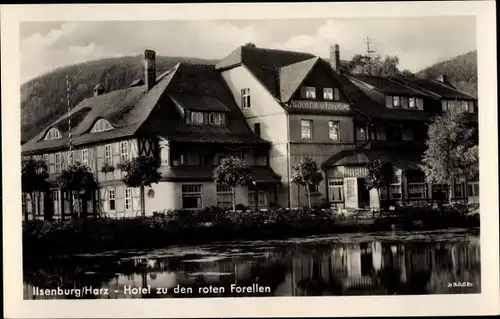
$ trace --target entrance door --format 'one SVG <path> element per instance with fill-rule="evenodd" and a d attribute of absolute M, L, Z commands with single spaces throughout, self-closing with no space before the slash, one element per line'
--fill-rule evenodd
<path fill-rule="evenodd" d="M 345 207 L 348 208 L 358 208 L 358 203 L 357 178 L 355 177 L 351 177 L 347 178 L 344 178 L 344 185 L 345 203 Z"/>
<path fill-rule="evenodd" d="M 365 184 L 365 179 L 363 178 L 358 178 L 357 182 L 358 192 L 358 204 L 360 208 L 370 206 L 370 199 L 369 192 L 366 187 Z"/>

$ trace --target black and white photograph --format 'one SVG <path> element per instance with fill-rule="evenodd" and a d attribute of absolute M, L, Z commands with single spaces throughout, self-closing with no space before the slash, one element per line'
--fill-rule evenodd
<path fill-rule="evenodd" d="M 152 315 L 186 317 L 208 307 L 213 315 L 239 316 L 256 313 L 254 307 L 275 307 L 274 314 L 294 314 L 287 307 L 319 307 L 350 307 L 350 314 L 362 314 L 376 306 L 380 313 L 418 315 L 432 299 L 441 313 L 428 309 L 429 314 L 459 314 L 466 309 L 478 314 L 498 311 L 498 204 L 496 64 L 493 38 L 495 26 L 494 2 L 438 2 L 432 3 L 317 3 L 309 8 L 301 3 L 128 6 L 85 5 L 2 6 L 2 103 L 3 123 L 4 221 L 10 232 L 4 234 L 5 277 L 10 277 L 12 318 L 28 313 L 33 317 L 55 316 L 57 310 L 67 316 L 148 315 L 163 304 L 182 308 Z M 124 310 L 153 300 L 163 299 L 147 312 Z M 359 308 L 367 296 L 376 297 L 365 310 Z M 43 310 L 38 313 L 27 309 L 32 302 Z M 18 27 L 6 37 L 5 25 Z M 87 302 L 74 308 L 68 306 L 77 301 Z M 391 310 L 381 308 L 400 303 Z"/>

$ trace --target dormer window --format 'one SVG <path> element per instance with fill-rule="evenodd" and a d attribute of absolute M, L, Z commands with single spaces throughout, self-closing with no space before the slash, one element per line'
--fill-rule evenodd
<path fill-rule="evenodd" d="M 393 103 L 392 102 L 393 106 L 394 107 L 400 107 L 400 97 L 398 96 L 394 96 L 392 97 Z"/>
<path fill-rule="evenodd" d="M 47 133 L 45 137 L 45 140 L 49 140 L 58 139 L 62 138 L 62 135 L 59 130 L 55 128 L 51 128 Z"/>
<path fill-rule="evenodd" d="M 301 88 L 301 97 L 305 99 L 316 99 L 316 88 L 314 87 L 305 86 Z"/>
<path fill-rule="evenodd" d="M 101 132 L 106 131 L 112 130 L 113 128 L 113 126 L 107 120 L 103 119 L 99 119 L 94 125 L 91 131 L 91 133 Z"/>
<path fill-rule="evenodd" d="M 191 115 L 191 123 L 194 124 L 203 124 L 204 120 L 204 117 L 202 112 L 192 112 Z"/>
<path fill-rule="evenodd" d="M 212 113 L 209 113 L 209 123 L 215 125 L 222 125 L 224 121 L 223 120 L 223 114 L 214 112 L 210 112 Z"/>

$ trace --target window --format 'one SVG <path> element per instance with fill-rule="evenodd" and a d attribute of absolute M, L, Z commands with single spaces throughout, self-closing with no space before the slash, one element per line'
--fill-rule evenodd
<path fill-rule="evenodd" d="M 402 199 L 402 189 L 401 176 L 395 176 L 391 184 L 390 185 L 390 199 Z"/>
<path fill-rule="evenodd" d="M 169 165 L 169 150 L 168 146 L 162 146 L 160 149 L 160 153 L 161 165 Z"/>
<path fill-rule="evenodd" d="M 260 137 L 261 131 L 260 123 L 254 123 L 254 134 Z"/>
<path fill-rule="evenodd" d="M 105 148 L 105 154 L 104 159 L 106 164 L 107 163 L 108 165 L 112 165 L 112 145 L 106 145 Z"/>
<path fill-rule="evenodd" d="M 58 139 L 62 138 L 62 135 L 59 130 L 55 128 L 51 128 L 47 133 L 45 137 L 45 140 L 49 140 Z"/>
<path fill-rule="evenodd" d="M 99 119 L 94 125 L 91 131 L 93 133 L 99 132 L 108 131 L 113 129 L 113 126 L 107 120 L 103 119 Z"/>
<path fill-rule="evenodd" d="M 124 141 L 126 142 L 120 142 L 120 160 L 122 164 L 128 161 L 129 159 L 129 148 L 128 141 Z"/>
<path fill-rule="evenodd" d="M 323 88 L 323 99 L 326 100 L 332 100 L 334 99 L 334 95 L 333 90 L 332 88 Z"/>
<path fill-rule="evenodd" d="M 110 188 L 109 190 L 108 188 L 108 209 L 111 211 L 115 211 L 116 209 L 116 193 L 114 188 Z M 130 190 L 130 188 L 125 189 L 128 190 L 126 189 Z M 125 197 L 127 197 L 126 195 Z"/>
<path fill-rule="evenodd" d="M 312 120 L 301 120 L 301 138 L 304 140 L 311 140 L 312 138 Z"/>
<path fill-rule="evenodd" d="M 220 152 L 216 154 L 217 165 L 218 164 L 220 164 L 221 160 L 225 158 L 235 157 L 236 158 L 244 159 L 244 152 L 240 150 L 241 151 L 232 151 Z"/>
<path fill-rule="evenodd" d="M 59 190 L 53 190 L 52 192 L 53 208 L 53 212 L 55 216 L 61 215 L 60 214 L 60 194 Z"/>
<path fill-rule="evenodd" d="M 474 113 L 474 102 L 472 101 L 468 101 L 468 112 L 470 113 Z"/>
<path fill-rule="evenodd" d="M 186 185 L 182 185 L 182 208 L 185 209 L 201 208 L 202 206 L 202 185 L 200 184 L 184 184 Z"/>
<path fill-rule="evenodd" d="M 328 182 L 328 193 L 329 201 L 334 202 L 341 202 L 344 200 L 343 195 L 343 179 L 329 179 Z"/>
<path fill-rule="evenodd" d="M 454 197 L 457 198 L 465 198 L 465 187 L 464 183 L 455 183 L 455 192 Z"/>
<path fill-rule="evenodd" d="M 250 108 L 251 104 L 250 91 L 249 87 L 241 90 L 241 105 L 242 109 L 246 109 Z"/>
<path fill-rule="evenodd" d="M 203 124 L 204 118 L 203 113 L 201 112 L 192 112 L 191 115 L 191 123 L 196 124 Z"/>
<path fill-rule="evenodd" d="M 26 212 L 27 208 L 27 198 L 26 193 L 22 193 L 21 196 L 22 194 L 22 211 L 23 213 Z"/>
<path fill-rule="evenodd" d="M 74 151 L 68 151 L 67 156 L 67 165 L 68 167 L 74 163 Z"/>
<path fill-rule="evenodd" d="M 88 166 L 88 149 L 83 149 L 81 152 L 81 160 L 82 164 Z"/>
<path fill-rule="evenodd" d="M 409 129 L 403 129 L 402 136 L 402 140 L 405 141 L 413 141 L 414 139 L 414 135 L 413 130 Z"/>
<path fill-rule="evenodd" d="M 478 182 L 474 182 L 472 183 L 468 183 L 468 196 L 471 197 L 478 197 L 479 195 L 479 184 Z"/>
<path fill-rule="evenodd" d="M 409 100 L 409 108 L 417 108 L 416 101 L 417 100 L 413 97 L 410 97 Z"/>
<path fill-rule="evenodd" d="M 339 139 L 339 133 L 340 122 L 338 121 L 330 121 L 328 122 L 329 130 L 329 139 L 331 140 L 338 141 Z"/>
<path fill-rule="evenodd" d="M 132 189 L 130 188 L 126 188 L 124 189 L 125 201 L 125 209 L 127 210 L 131 210 L 132 208 Z"/>
<path fill-rule="evenodd" d="M 394 96 L 392 97 L 393 101 L 393 106 L 396 107 L 400 107 L 400 97 L 398 96 Z"/>
<path fill-rule="evenodd" d="M 307 86 L 301 88 L 301 97 L 307 99 L 316 99 L 316 88 L 314 87 L 307 87 Z"/>
<path fill-rule="evenodd" d="M 217 184 L 216 186 L 217 196 L 217 207 L 226 208 L 231 207 L 232 205 L 232 199 L 233 193 L 231 187 L 225 185 L 221 185 Z"/>
<path fill-rule="evenodd" d="M 61 153 L 56 153 L 55 156 L 55 173 L 61 173 L 62 169 L 61 157 Z"/>
<path fill-rule="evenodd" d="M 408 198 L 411 199 L 417 199 L 426 198 L 426 188 L 425 177 L 422 175 L 408 175 L 407 178 L 407 184 Z"/>
<path fill-rule="evenodd" d="M 49 164 L 48 154 L 43 154 L 43 161 L 48 168 Z"/>
<path fill-rule="evenodd" d="M 371 130 L 370 131 L 371 139 L 374 140 L 378 140 L 382 141 L 387 140 L 387 136 L 386 127 L 382 126 L 377 126 L 379 127 L 372 126 Z"/>
<path fill-rule="evenodd" d="M 334 88 L 334 100 L 339 101 L 340 99 L 340 92 L 338 88 Z"/>
<path fill-rule="evenodd" d="M 408 108 L 408 97 L 400 97 L 400 103 L 401 107 L 406 108 Z"/>
<path fill-rule="evenodd" d="M 213 113 L 209 113 L 209 122 L 210 124 L 219 125 L 223 124 L 223 116 L 221 113 L 217 113 L 211 112 Z"/>
<path fill-rule="evenodd" d="M 356 138 L 358 141 L 362 141 L 366 140 L 367 137 L 365 128 L 362 127 L 358 127 L 356 131 Z"/>
<path fill-rule="evenodd" d="M 258 205 L 259 206 L 267 206 L 267 194 L 265 191 L 259 190 L 257 195 Z M 249 186 L 248 193 L 248 203 L 250 207 L 254 207 L 256 206 L 255 197 L 255 190 L 253 186 Z"/>

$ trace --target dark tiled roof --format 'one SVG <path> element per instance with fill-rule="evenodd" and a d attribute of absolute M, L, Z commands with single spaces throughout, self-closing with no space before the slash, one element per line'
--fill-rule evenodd
<path fill-rule="evenodd" d="M 413 110 L 390 109 L 385 106 L 385 98 L 380 99 L 375 95 L 378 94 L 371 89 L 362 85 L 355 85 L 356 81 L 353 81 L 351 76 L 340 75 L 337 78 L 342 84 L 344 90 L 352 102 L 354 108 L 363 114 L 373 119 L 402 120 L 428 121 L 434 114 L 425 111 Z"/>
<path fill-rule="evenodd" d="M 178 167 L 172 167 L 168 169 L 162 173 L 162 179 L 167 180 L 198 180 L 203 179 L 208 180 L 212 180 L 213 176 L 213 171 L 215 167 L 207 167 L 185 166 L 180 166 Z M 279 182 L 282 178 L 269 167 L 259 166 L 251 166 L 251 176 L 254 181 L 263 183 L 266 182 Z"/>
<path fill-rule="evenodd" d="M 160 76 L 155 86 L 147 92 L 144 86 L 131 87 L 111 92 L 83 100 L 72 111 L 74 115 L 84 111 L 88 112 L 72 130 L 72 140 L 74 145 L 78 145 L 99 142 L 139 134 L 163 136 L 178 140 L 182 138 L 186 141 L 201 141 L 217 143 L 268 143 L 254 136 L 234 101 L 221 76 L 212 66 L 184 64 L 178 64 L 174 69 Z M 179 124 L 178 116 L 155 118 L 151 115 L 154 110 L 168 109 L 169 105 L 164 103 L 166 96 L 171 95 L 204 96 L 203 105 L 218 105 L 222 104 L 231 112 L 227 114 L 228 126 L 224 128 L 208 127 L 200 130 L 196 125 Z M 55 149 L 62 149 L 67 147 L 68 143 L 67 133 L 62 130 L 63 138 L 54 140 L 40 140 L 45 134 L 46 130 L 22 146 L 22 151 L 27 153 Z M 101 118 L 108 119 L 115 129 L 109 131 L 96 133 L 88 133 L 95 122 Z M 67 114 L 53 123 L 49 128 L 55 124 L 66 125 Z"/>
<path fill-rule="evenodd" d="M 454 99 L 475 99 L 475 98 L 458 90 L 457 89 L 443 83 L 441 83 L 435 80 L 421 79 L 416 79 L 412 80 L 406 80 L 410 83 L 439 95 L 443 98 Z"/>
<path fill-rule="evenodd" d="M 353 150 L 344 150 L 334 155 L 321 165 L 325 167 L 348 165 L 364 165 L 377 159 L 390 162 L 397 168 L 405 170 L 419 170 L 419 166 L 421 163 L 422 154 L 415 152 L 401 152 L 385 150 L 374 150 L 357 149 Z"/>
<path fill-rule="evenodd" d="M 198 94 L 188 94 L 179 92 L 171 95 L 170 96 L 174 101 L 178 105 L 187 110 L 199 111 L 212 112 L 230 112 L 229 108 L 219 101 L 216 97 Z"/>
<path fill-rule="evenodd" d="M 282 102 L 288 102 L 304 80 L 314 67 L 319 59 L 320 58 L 313 58 L 282 67 L 279 70 L 279 78 L 280 98 Z"/>
<path fill-rule="evenodd" d="M 426 97 L 427 95 L 419 91 L 417 91 L 396 81 L 393 81 L 391 78 L 383 76 L 367 75 L 351 75 L 350 77 L 356 80 L 361 81 L 385 93 L 392 94 L 398 94 L 414 96 Z"/>
<path fill-rule="evenodd" d="M 277 98 L 280 98 L 279 75 L 279 68 L 314 58 L 315 56 L 307 53 L 279 50 L 258 48 L 246 47 L 239 47 L 225 58 L 215 65 L 217 69 L 224 69 L 243 63 L 259 80 L 268 90 L 271 94 Z"/>

